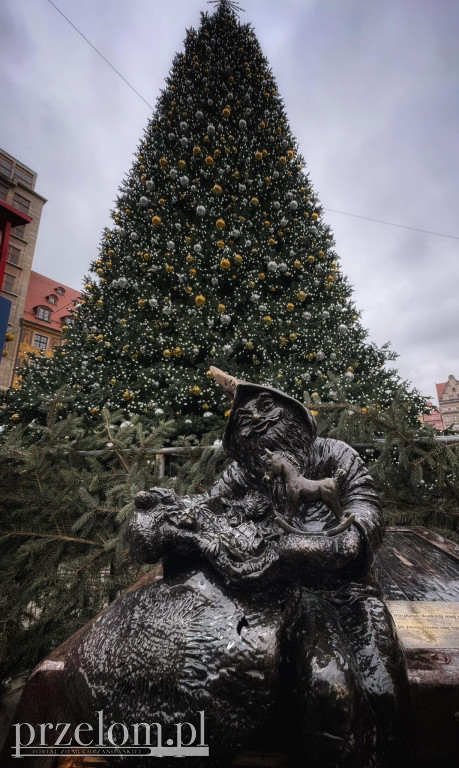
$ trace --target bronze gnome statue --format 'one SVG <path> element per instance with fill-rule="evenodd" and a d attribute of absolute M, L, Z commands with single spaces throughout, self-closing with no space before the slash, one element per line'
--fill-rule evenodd
<path fill-rule="evenodd" d="M 139 562 L 154 563 L 163 558 L 164 578 L 121 595 L 72 645 L 65 666 L 66 686 L 78 721 L 90 722 L 102 710 L 107 723 L 161 723 L 155 731 L 162 744 L 172 743 L 177 723 L 204 721 L 209 757 L 185 757 L 185 765 L 225 766 L 260 733 L 269 734 L 280 750 L 291 753 L 295 766 L 373 768 L 407 766 L 408 698 L 404 659 L 389 612 L 374 579 L 372 565 L 385 528 L 373 482 L 357 453 L 343 442 L 317 437 L 315 418 L 305 406 L 279 390 L 238 380 L 213 368 L 214 377 L 234 399 L 222 445 L 232 462 L 208 495 L 178 499 L 173 492 L 158 488 L 138 495 L 130 529 L 131 555 Z M 125 766 L 151 766 L 151 759 L 113 756 L 111 762 Z M 193 727 L 188 725 L 182 741 L 191 742 Z M 160 765 L 176 764 L 176 759 L 165 756 Z"/>

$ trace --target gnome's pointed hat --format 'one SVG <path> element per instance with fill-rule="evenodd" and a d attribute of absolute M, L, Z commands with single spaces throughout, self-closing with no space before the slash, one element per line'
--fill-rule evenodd
<path fill-rule="evenodd" d="M 317 437 L 317 424 L 315 419 L 311 412 L 304 405 L 294 398 L 282 391 L 268 386 L 244 381 L 236 378 L 211 365 L 210 369 L 216 381 L 229 395 L 233 397 L 233 401 L 229 418 L 223 437 L 223 447 L 226 451 L 235 428 L 235 413 L 242 406 L 255 394 L 263 392 L 267 392 L 293 406 L 305 425 L 309 436 L 312 441 Z"/>

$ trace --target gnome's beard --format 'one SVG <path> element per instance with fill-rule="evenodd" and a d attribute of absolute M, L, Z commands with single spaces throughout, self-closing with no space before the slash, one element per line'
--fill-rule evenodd
<path fill-rule="evenodd" d="M 311 456 L 312 444 L 310 437 L 306 432 L 304 424 L 293 414 L 284 409 L 283 418 L 272 424 L 260 434 L 259 422 L 254 422 L 254 427 L 243 435 L 236 433 L 233 438 L 231 446 L 231 456 L 258 478 L 264 474 L 264 463 L 266 456 L 266 450 L 285 452 L 298 461 L 304 473 L 309 469 Z"/>

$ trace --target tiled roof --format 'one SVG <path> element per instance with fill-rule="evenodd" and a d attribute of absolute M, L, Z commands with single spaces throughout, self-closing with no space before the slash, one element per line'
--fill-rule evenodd
<path fill-rule="evenodd" d="M 81 296 L 80 292 L 61 283 L 53 279 L 40 274 L 32 270 L 26 298 L 23 317 L 27 321 L 34 322 L 55 330 L 61 331 L 62 327 L 62 318 L 71 314 L 72 304 Z M 36 308 L 38 305 L 51 310 L 50 321 L 39 320 L 36 316 Z M 51 295 L 56 296 L 57 300 L 56 304 L 51 304 L 46 298 Z M 56 291 L 56 288 L 62 288 L 65 292 L 62 296 Z"/>
<path fill-rule="evenodd" d="M 436 384 L 437 394 L 439 401 L 442 396 L 444 390 L 446 386 L 447 382 L 442 383 Z"/>

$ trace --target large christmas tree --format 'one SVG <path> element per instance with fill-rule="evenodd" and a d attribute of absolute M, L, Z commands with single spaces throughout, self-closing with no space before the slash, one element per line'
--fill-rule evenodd
<path fill-rule="evenodd" d="M 352 297 L 351 287 L 341 271 L 331 231 L 322 219 L 322 209 L 310 183 L 271 71 L 250 25 L 241 24 L 233 2 L 220 0 L 213 15 L 203 14 L 199 30 L 188 30 L 183 53 L 177 55 L 153 116 L 140 143 L 130 172 L 123 182 L 112 214 L 113 227 L 104 231 L 98 260 L 93 261 L 80 306 L 53 360 L 38 361 L 25 372 L 21 389 L 10 393 L 9 416 L 35 415 L 40 402 L 63 384 L 71 386 L 75 409 L 90 416 L 105 406 L 161 417 L 171 416 L 192 424 L 187 430 L 218 426 L 226 408 L 208 370 L 211 363 L 241 378 L 269 383 L 299 397 L 316 392 L 325 402 L 344 397 L 361 406 L 374 404 L 383 408 L 396 397 L 411 401 L 416 409 L 420 401 L 386 364 L 394 355 L 368 342 Z"/>

